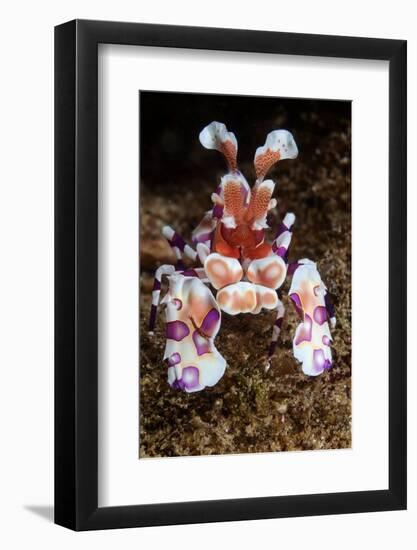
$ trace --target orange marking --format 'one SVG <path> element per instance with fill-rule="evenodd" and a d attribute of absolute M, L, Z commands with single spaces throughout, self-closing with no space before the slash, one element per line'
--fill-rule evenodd
<path fill-rule="evenodd" d="M 228 261 L 225 259 L 211 256 L 207 260 L 205 264 L 206 273 L 213 285 L 217 288 L 222 288 L 230 284 L 238 282 L 242 277 L 243 271 L 239 263 L 233 262 L 236 265 L 232 266 L 228 265 Z"/>
<path fill-rule="evenodd" d="M 257 302 L 257 306 L 263 307 L 267 309 L 272 309 L 276 306 L 278 302 L 278 298 L 276 292 L 270 289 L 263 287 L 257 286 L 256 289 Z"/>
<path fill-rule="evenodd" d="M 254 291 L 252 290 L 248 290 L 250 291 L 246 291 L 242 297 L 243 307 L 241 308 L 247 310 L 252 311 L 256 306 L 256 295 Z"/>
<path fill-rule="evenodd" d="M 216 298 L 221 308 L 227 305 L 229 301 L 230 297 L 228 291 L 224 289 L 223 289 L 219 292 L 218 293 Z"/>
<path fill-rule="evenodd" d="M 192 318 L 195 323 L 199 326 L 201 325 L 205 317 L 212 307 L 213 307 L 209 298 L 207 297 L 203 297 L 194 293 L 190 293 L 189 298 L 189 309 L 188 307 L 189 314 L 182 320 L 187 321 L 190 319 L 190 313 L 192 314 Z"/>
<path fill-rule="evenodd" d="M 270 199 L 272 194 L 270 189 L 266 187 L 261 187 L 258 191 L 255 198 L 254 205 L 253 210 L 254 208 L 254 218 L 257 219 L 264 217 L 266 215 L 268 208 Z"/>
<path fill-rule="evenodd" d="M 256 247 L 252 248 L 245 248 L 243 251 L 243 255 L 245 258 L 252 259 L 258 259 L 263 258 L 270 255 L 272 250 L 271 245 L 265 242 L 263 242 L 263 243 Z"/>
<path fill-rule="evenodd" d="M 258 236 L 248 225 L 244 224 L 239 224 L 235 229 L 228 228 L 222 225 L 221 232 L 223 237 L 231 246 L 236 247 L 247 247 L 251 248 L 256 246 L 256 239 Z"/>
<path fill-rule="evenodd" d="M 262 262 L 251 263 L 248 268 L 247 275 L 248 279 L 252 282 L 266 287 L 274 289 L 281 285 L 286 275 L 286 270 L 285 265 L 281 258 L 274 255 L 264 259 Z"/>
<path fill-rule="evenodd" d="M 228 141 L 223 142 L 220 147 L 222 152 L 225 157 L 231 171 L 237 171 L 237 150 L 231 140 L 226 140 Z"/>
<path fill-rule="evenodd" d="M 276 304 L 277 300 L 276 293 L 275 295 L 271 293 L 265 293 L 262 297 L 262 304 L 266 306 L 273 306 Z"/>
<path fill-rule="evenodd" d="M 239 248 L 230 246 L 225 240 L 222 235 L 221 228 L 222 224 L 221 223 L 217 225 L 213 240 L 213 247 L 215 251 L 224 256 L 239 259 L 240 257 L 240 253 Z"/>
<path fill-rule="evenodd" d="M 241 306 L 240 293 L 235 290 L 232 294 L 231 305 L 231 309 L 236 312 L 240 312 L 241 310 Z"/>
<path fill-rule="evenodd" d="M 319 297 L 316 297 L 314 291 L 312 283 L 307 281 L 303 281 L 300 286 L 300 288 L 297 292 L 300 298 L 304 312 L 310 315 L 312 319 L 314 310 L 317 305 L 321 305 L 321 301 Z"/>
<path fill-rule="evenodd" d="M 237 289 L 234 289 L 231 298 L 231 304 L 228 309 L 232 309 L 236 313 L 252 311 L 256 306 L 256 295 L 253 289 L 247 290 L 243 292 Z"/>
<path fill-rule="evenodd" d="M 227 243 L 223 242 L 219 242 L 221 243 L 217 243 L 215 247 L 215 251 L 224 256 L 239 259 L 240 255 L 239 249 L 230 247 Z"/>
<path fill-rule="evenodd" d="M 243 195 L 241 186 L 240 182 L 232 180 L 227 182 L 224 186 L 224 199 L 225 211 L 230 214 L 238 220 L 242 216 L 243 204 Z"/>
<path fill-rule="evenodd" d="M 280 276 L 282 270 L 280 265 L 273 263 L 267 267 L 264 273 L 264 276 L 266 280 L 270 281 L 274 280 L 278 277 Z"/>
<path fill-rule="evenodd" d="M 271 149 L 267 149 L 264 153 L 258 156 L 255 161 L 255 168 L 256 174 L 258 178 L 264 177 L 269 170 L 274 164 L 280 160 L 280 153 L 272 151 Z"/>

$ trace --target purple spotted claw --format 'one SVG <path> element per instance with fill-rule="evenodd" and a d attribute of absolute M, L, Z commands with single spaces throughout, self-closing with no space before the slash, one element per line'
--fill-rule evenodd
<path fill-rule="evenodd" d="M 325 297 L 327 290 L 322 281 L 315 263 L 309 260 L 299 260 L 294 272 L 290 292 L 290 297 L 302 321 L 297 327 L 293 343 L 294 356 L 302 363 L 302 370 L 306 375 L 317 376 L 332 366 L 331 339 L 328 314 Z"/>
<path fill-rule="evenodd" d="M 214 340 L 220 328 L 220 311 L 215 299 L 207 286 L 198 277 L 187 277 L 181 274 L 175 273 L 168 277 L 169 281 L 169 290 L 163 301 L 166 305 L 166 335 L 167 339 L 164 357 L 168 370 L 168 382 L 172 388 L 188 392 L 195 392 L 215 385 L 223 375 L 226 367 L 226 362 L 214 345 Z"/>

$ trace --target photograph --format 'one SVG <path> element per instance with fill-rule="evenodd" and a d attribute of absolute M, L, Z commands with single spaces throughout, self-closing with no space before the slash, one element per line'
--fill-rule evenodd
<path fill-rule="evenodd" d="M 351 102 L 338 100 L 237 95 L 204 94 L 139 90 L 139 273 L 139 354 L 138 369 L 139 459 L 233 454 L 346 449 L 352 447 L 351 378 Z"/>

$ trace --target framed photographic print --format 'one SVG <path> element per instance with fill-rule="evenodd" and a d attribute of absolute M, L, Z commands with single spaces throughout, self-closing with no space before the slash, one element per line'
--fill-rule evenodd
<path fill-rule="evenodd" d="M 55 27 L 56 354 L 55 369 L 55 523 L 81 530 L 392 510 L 406 508 L 406 41 L 77 20 Z"/>

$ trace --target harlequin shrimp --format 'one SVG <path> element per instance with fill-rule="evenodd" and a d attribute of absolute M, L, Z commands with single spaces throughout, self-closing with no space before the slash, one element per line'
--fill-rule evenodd
<path fill-rule="evenodd" d="M 192 247 L 168 225 L 163 228 L 162 233 L 174 251 L 177 260 L 176 265 L 162 265 L 155 272 L 149 330 L 153 334 L 159 302 L 165 305 L 167 339 L 164 356 L 168 372 L 168 382 L 172 388 L 188 392 L 195 392 L 214 385 L 220 380 L 226 370 L 226 361 L 216 348 L 214 341 L 220 328 L 222 312 L 228 315 L 257 314 L 263 309 L 276 311 L 276 315 L 267 356 L 268 369 L 280 334 L 285 308 L 277 293 L 288 275 L 292 278 L 289 294 L 300 320 L 293 341 L 293 354 L 300 363 L 303 373 L 314 377 L 332 366 L 330 327 L 334 328 L 336 321 L 334 310 L 315 263 L 307 258 L 289 264 L 288 255 L 295 215 L 288 212 L 278 227 L 272 243 L 266 240 L 267 215 L 278 203 L 273 197 L 275 183 L 265 177 L 274 164 L 285 159 L 295 159 L 299 153 L 293 135 L 287 130 L 279 129 L 268 134 L 265 144 L 256 150 L 254 161 L 256 180 L 252 189 L 236 164 L 238 145 L 234 134 L 222 123 L 212 122 L 200 132 L 199 139 L 204 148 L 218 150 L 225 158 L 228 169 L 211 197 L 213 205 L 192 233 Z M 168 291 L 160 302 L 161 284 L 164 275 L 169 281 Z M 195 267 L 184 269 L 183 256 L 193 260 Z"/>

